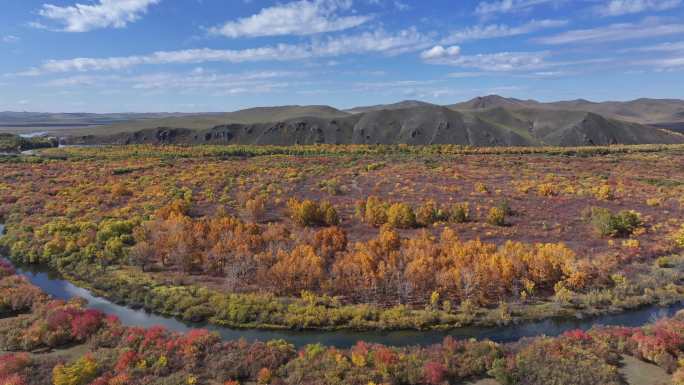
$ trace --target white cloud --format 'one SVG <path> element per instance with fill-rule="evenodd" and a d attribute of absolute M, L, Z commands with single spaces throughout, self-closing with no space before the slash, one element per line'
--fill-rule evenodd
<path fill-rule="evenodd" d="M 2 42 L 10 44 L 16 43 L 20 41 L 20 38 L 16 36 L 12 35 L 6 35 L 1 38 Z"/>
<path fill-rule="evenodd" d="M 437 45 L 430 49 L 422 52 L 420 57 L 424 60 L 431 60 L 449 57 L 455 57 L 460 55 L 460 47 L 456 46 L 452 46 L 446 48 L 440 45 Z"/>
<path fill-rule="evenodd" d="M 609 0 L 607 4 L 596 7 L 595 9 L 597 13 L 603 16 L 618 16 L 627 14 L 631 14 L 649 11 L 662 11 L 676 8 L 682 4 L 682 0 Z"/>
<path fill-rule="evenodd" d="M 545 19 L 543 20 L 533 20 L 527 23 L 514 27 L 503 24 L 494 24 L 479 26 L 475 26 L 451 33 L 444 41 L 445 44 L 465 42 L 465 41 L 505 37 L 521 35 L 530 33 L 544 29 L 562 27 L 568 24 L 568 20 L 561 20 Z"/>
<path fill-rule="evenodd" d="M 475 10 L 475 14 L 482 16 L 490 16 L 496 14 L 510 13 L 528 10 L 538 5 L 555 2 L 555 0 L 495 0 L 493 1 L 481 1 L 477 6 Z"/>
<path fill-rule="evenodd" d="M 62 78 L 53 79 L 43 84 L 44 86 L 55 87 L 72 87 L 95 86 L 103 86 L 112 82 L 125 80 L 126 78 L 115 75 L 102 76 L 76 75 L 78 76 L 73 76 Z"/>
<path fill-rule="evenodd" d="M 267 71 L 263 72 L 258 72 L 235 74 L 205 73 L 175 74 L 161 73 L 163 74 L 143 75 L 130 79 L 135 83 L 133 87 L 137 89 L 189 89 L 193 90 L 208 89 L 244 89 L 261 90 L 272 89 L 286 86 L 290 83 L 284 82 L 274 82 L 275 79 L 285 79 L 290 80 L 301 75 L 300 74 L 289 71 Z"/>
<path fill-rule="evenodd" d="M 558 77 L 567 75 L 569 73 L 566 71 L 538 71 L 540 72 L 535 72 L 529 75 L 532 77 L 546 78 L 547 77 Z"/>
<path fill-rule="evenodd" d="M 425 60 L 430 64 L 436 64 L 447 65 L 465 68 L 473 68 L 484 71 L 501 72 L 539 70 L 551 66 L 543 60 L 550 55 L 548 52 L 501 52 L 500 53 L 469 55 L 470 56 L 442 57 Z"/>
<path fill-rule="evenodd" d="M 395 1 L 394 2 L 394 6 L 397 10 L 402 11 L 406 11 L 411 9 L 411 7 L 407 4 L 402 1 L 397 1 L 399 0 Z"/>
<path fill-rule="evenodd" d="M 220 50 L 207 48 L 172 51 L 160 51 L 145 55 L 102 58 L 77 58 L 62 60 L 48 60 L 41 66 L 19 74 L 20 75 L 33 76 L 49 73 L 115 70 L 120 70 L 142 65 L 177 64 L 196 64 L 208 62 L 222 62 L 237 63 L 267 61 L 287 61 L 333 57 L 349 54 L 380 53 L 390 55 L 421 50 L 432 44 L 433 40 L 412 28 L 394 33 L 378 30 L 355 35 L 333 37 L 307 44 L 282 44 L 271 46 L 238 50 Z"/>
<path fill-rule="evenodd" d="M 237 73 L 217 73 L 205 70 L 194 69 L 188 72 L 174 73 L 153 73 L 136 76 L 102 75 L 78 75 L 54 79 L 43 84 L 48 87 L 62 88 L 73 87 L 93 87 L 104 88 L 108 90 L 121 89 L 127 89 L 151 91 L 156 90 L 167 90 L 171 89 L 186 92 L 198 92 L 208 90 L 220 92 L 224 94 L 252 93 L 257 92 L 268 92 L 293 85 L 292 80 L 304 76 L 304 74 L 290 71 L 272 71 Z"/>
<path fill-rule="evenodd" d="M 491 75 L 490 73 L 484 72 L 453 72 L 448 74 L 447 75 L 448 78 L 461 79 L 470 78 L 481 77 Z"/>
<path fill-rule="evenodd" d="M 31 21 L 25 24 L 28 25 L 26 26 L 36 29 L 47 30 L 51 29 L 49 27 L 42 23 L 37 21 Z"/>
<path fill-rule="evenodd" d="M 675 57 L 671 58 L 666 58 L 641 61 L 634 64 L 645 65 L 651 67 L 656 67 L 660 70 L 665 70 L 684 69 L 684 57 Z"/>
<path fill-rule="evenodd" d="M 311 52 L 312 56 L 337 56 L 345 54 L 368 53 L 384 53 L 392 55 L 416 51 L 426 48 L 432 44 L 432 39 L 413 28 L 409 28 L 395 33 L 389 33 L 381 29 L 371 32 L 365 32 L 361 34 L 344 36 L 326 39 L 312 44 Z"/>
<path fill-rule="evenodd" d="M 85 32 L 96 29 L 109 27 L 118 28 L 123 28 L 129 23 L 138 20 L 142 14 L 146 13 L 149 6 L 159 3 L 162 0 L 99 0 L 98 4 L 83 4 L 77 3 L 72 6 L 58 6 L 50 4 L 44 4 L 39 11 L 39 15 L 63 25 L 63 31 L 70 32 Z M 44 26 L 40 23 L 34 22 L 33 26 Z"/>
<path fill-rule="evenodd" d="M 553 36 L 536 39 L 535 41 L 543 44 L 556 45 L 578 43 L 600 43 L 644 38 L 664 36 L 680 34 L 684 34 L 684 24 L 679 24 L 673 23 L 669 24 L 663 23 L 657 19 L 647 19 L 639 23 L 621 23 L 589 29 L 570 30 Z"/>
<path fill-rule="evenodd" d="M 620 52 L 684 52 L 684 41 L 682 42 L 667 42 L 654 45 L 624 49 Z"/>
<path fill-rule="evenodd" d="M 372 16 L 364 15 L 339 16 L 337 12 L 347 10 L 352 6 L 352 0 L 302 0 L 262 9 L 258 14 L 228 22 L 221 26 L 211 28 L 210 33 L 231 38 L 265 36 L 292 35 L 307 35 L 344 30 L 358 26 L 370 20 Z"/>
<path fill-rule="evenodd" d="M 210 62 L 230 62 L 235 63 L 274 60 L 290 60 L 303 59 L 310 56 L 309 51 L 303 47 L 292 45 L 276 45 L 278 46 L 238 50 L 219 50 L 204 48 L 173 51 L 160 51 L 147 55 L 103 58 L 78 58 L 62 60 L 50 60 L 44 63 L 41 68 L 37 69 L 36 74 L 56 72 L 87 71 L 112 70 L 119 70 L 141 65 L 162 64 L 186 64 Z"/>

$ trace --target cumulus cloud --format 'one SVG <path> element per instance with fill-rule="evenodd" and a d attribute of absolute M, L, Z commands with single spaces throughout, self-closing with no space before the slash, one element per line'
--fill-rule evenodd
<path fill-rule="evenodd" d="M 306 44 L 286 44 L 237 50 L 224 50 L 207 48 L 156 52 L 146 55 L 142 55 L 102 58 L 77 58 L 61 60 L 47 60 L 43 65 L 20 74 L 29 76 L 50 73 L 112 70 L 120 70 L 142 65 L 179 64 L 196 64 L 208 62 L 223 62 L 236 63 L 270 61 L 288 61 L 339 56 L 349 54 L 379 53 L 390 55 L 421 50 L 431 45 L 431 39 L 412 28 L 392 33 L 381 30 L 354 35 L 333 37 Z"/>
<path fill-rule="evenodd" d="M 452 46 L 446 48 L 440 45 L 437 45 L 430 49 L 422 52 L 420 57 L 424 60 L 432 60 L 442 58 L 451 57 L 455 57 L 460 55 L 460 46 Z"/>
<path fill-rule="evenodd" d="M 45 18 L 55 21 L 63 26 L 63 31 L 70 32 L 86 32 L 96 29 L 112 27 L 115 28 L 123 28 L 129 23 L 136 21 L 147 11 L 149 6 L 159 3 L 162 0 L 99 0 L 98 4 L 83 4 L 77 3 L 72 6 L 58 6 L 50 4 L 44 4 L 38 13 Z M 36 25 L 43 25 L 40 23 L 33 23 Z"/>
<path fill-rule="evenodd" d="M 348 10 L 352 7 L 352 0 L 302 0 L 278 5 L 262 9 L 259 13 L 249 17 L 238 19 L 210 29 L 210 34 L 221 35 L 231 38 L 288 35 L 309 35 L 327 32 L 338 31 L 356 27 L 371 20 L 372 16 L 366 15 L 356 15 L 342 16 L 337 13 Z"/>
<path fill-rule="evenodd" d="M 457 43 L 474 40 L 487 39 L 522 35 L 550 28 L 556 28 L 566 26 L 569 22 L 566 20 L 543 19 L 545 20 L 534 20 L 518 26 L 512 27 L 505 24 L 493 24 L 476 26 L 453 32 L 444 41 L 444 43 Z"/>
<path fill-rule="evenodd" d="M 609 0 L 607 4 L 596 7 L 597 13 L 603 16 L 619 16 L 621 15 L 639 13 L 649 11 L 662 11 L 676 8 L 682 4 L 682 0 Z"/>
<path fill-rule="evenodd" d="M 543 44 L 556 45 L 578 43 L 602 43 L 627 40 L 666 36 L 684 33 L 684 24 L 678 23 L 663 23 L 656 19 L 647 19 L 639 23 L 619 23 L 597 28 L 572 30 L 557 34 L 552 36 L 536 39 L 535 41 Z"/>

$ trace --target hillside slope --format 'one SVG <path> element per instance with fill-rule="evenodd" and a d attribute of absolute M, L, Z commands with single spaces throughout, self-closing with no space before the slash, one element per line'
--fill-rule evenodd
<path fill-rule="evenodd" d="M 470 100 L 463 102 L 447 106 L 446 107 L 456 110 L 477 110 L 501 107 L 511 109 L 535 107 L 541 103 L 533 100 L 523 100 L 512 98 L 507 98 L 497 95 L 489 95 L 474 98 Z"/>
<path fill-rule="evenodd" d="M 220 125 L 235 124 L 254 124 L 258 123 L 282 121 L 300 117 L 330 118 L 329 119 L 345 117 L 350 114 L 328 106 L 279 106 L 275 107 L 257 107 L 226 113 L 203 114 L 180 117 L 171 117 L 159 119 L 149 119 L 130 122 L 123 122 L 104 127 L 78 129 L 69 131 L 68 135 L 109 135 L 125 133 L 130 133 L 162 127 L 200 130 Z"/>
<path fill-rule="evenodd" d="M 555 108 L 577 110 L 592 112 L 606 116 L 632 122 L 649 124 L 669 122 L 684 122 L 684 101 L 673 99 L 649 99 L 644 98 L 626 102 L 606 102 L 596 103 L 583 100 L 566 102 L 547 103 L 546 106 Z"/>
<path fill-rule="evenodd" d="M 679 123 L 684 123 L 684 100 L 672 99 L 652 99 L 644 98 L 623 102 L 593 102 L 583 99 L 545 103 L 532 100 L 522 100 L 511 98 L 505 98 L 497 95 L 481 96 L 468 101 L 447 106 L 457 111 L 472 110 L 477 110 L 501 107 L 514 110 L 535 108 L 535 109 L 590 112 L 614 119 L 643 124 L 654 124 L 665 127 Z"/>
<path fill-rule="evenodd" d="M 425 106 L 431 106 L 435 105 L 430 103 L 414 100 L 406 100 L 397 103 L 376 105 L 370 106 L 366 106 L 354 107 L 354 108 L 345 110 L 345 112 L 353 114 L 358 114 L 375 111 L 386 110 L 395 110 L 418 107 Z"/>
<path fill-rule="evenodd" d="M 107 135 L 74 136 L 66 139 L 71 144 L 116 143 L 120 144 L 139 143 L 231 144 L 284 145 L 327 143 L 325 144 L 407 144 L 416 145 L 439 144 L 453 144 L 477 146 L 534 146 L 547 145 L 572 146 L 622 144 L 669 143 L 684 143 L 684 136 L 652 127 L 608 119 L 594 113 L 522 108 L 514 110 L 502 108 L 492 108 L 481 110 L 458 111 L 445 107 L 425 104 L 420 106 L 393 110 L 379 110 L 353 115 L 345 114 L 340 117 L 300 117 L 263 123 L 230 123 L 202 129 L 183 127 L 177 122 L 172 126 L 148 128 L 134 132 L 123 132 Z M 278 116 L 278 110 L 271 109 L 272 116 Z"/>

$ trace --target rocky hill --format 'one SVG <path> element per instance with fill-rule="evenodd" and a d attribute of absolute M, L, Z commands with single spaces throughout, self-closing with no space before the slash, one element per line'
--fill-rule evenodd
<path fill-rule="evenodd" d="M 153 143 L 285 145 L 327 143 L 332 144 L 456 144 L 478 146 L 529 146 L 552 145 L 567 146 L 658 143 L 684 143 L 684 135 L 650 126 L 607 118 L 592 112 L 535 108 L 525 105 L 528 101 L 511 102 L 503 101 L 506 106 L 493 106 L 502 99 L 477 101 L 471 105 L 475 108 L 449 108 L 426 103 L 412 104 L 404 108 L 396 106 L 384 109 L 376 105 L 365 112 L 351 114 L 323 106 L 302 107 L 298 106 L 253 109 L 231 113 L 233 117 L 225 117 L 232 122 L 204 128 L 183 123 L 182 119 L 175 119 L 168 125 L 96 135 L 78 135 L 67 138 L 66 142 L 87 144 L 100 143 Z M 237 116 L 244 120 L 237 123 Z M 269 121 L 253 122 L 260 119 Z M 509 107 L 512 102 L 516 108 Z"/>

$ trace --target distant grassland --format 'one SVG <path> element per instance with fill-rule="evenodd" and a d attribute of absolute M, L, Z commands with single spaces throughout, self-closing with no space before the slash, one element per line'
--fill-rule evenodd
<path fill-rule="evenodd" d="M 155 119 L 144 119 L 121 122 L 105 126 L 82 127 L 74 128 L 63 131 L 64 134 L 76 136 L 85 135 L 108 135 L 124 133 L 131 133 L 143 130 L 161 127 L 182 128 L 197 130 L 206 129 L 227 124 L 251 124 L 283 121 L 299 117 L 315 117 L 333 119 L 351 115 L 328 106 L 282 106 L 280 107 L 257 107 L 233 112 L 201 114 L 186 116 L 172 116 Z"/>
<path fill-rule="evenodd" d="M 206 145 L 198 146 L 166 145 L 162 146 L 144 145 L 82 147 L 57 148 L 42 150 L 41 154 L 46 157 L 93 158 L 184 158 L 209 157 L 226 157 L 239 156 L 246 157 L 280 155 L 312 156 L 331 155 L 405 155 L 414 156 L 429 155 L 433 156 L 466 155 L 516 155 L 541 154 L 559 156 L 587 156 L 628 153 L 679 152 L 684 151 L 684 144 L 663 145 L 657 144 L 568 147 L 478 147 L 455 145 L 432 145 L 422 146 L 400 145 L 322 145 L 268 146 L 240 145 Z"/>

